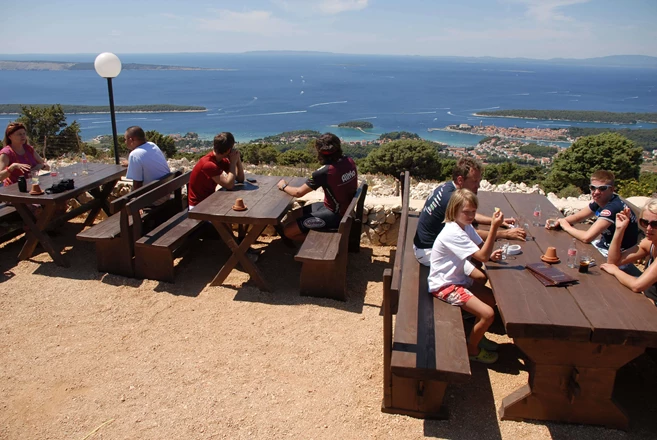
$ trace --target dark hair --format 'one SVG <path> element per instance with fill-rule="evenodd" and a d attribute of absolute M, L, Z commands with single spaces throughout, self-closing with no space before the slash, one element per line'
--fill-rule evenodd
<path fill-rule="evenodd" d="M 224 154 L 234 147 L 235 141 L 234 136 L 229 132 L 222 132 L 214 137 L 213 146 L 214 152 L 218 154 Z"/>
<path fill-rule="evenodd" d="M 134 138 L 141 141 L 146 141 L 146 137 L 144 131 L 141 127 L 137 126 L 131 126 L 126 129 L 126 137 L 129 137 Z"/>
<path fill-rule="evenodd" d="M 25 126 L 25 125 L 19 122 L 12 122 L 10 123 L 9 123 L 5 131 L 5 135 L 3 141 L 4 145 L 6 146 L 11 145 L 11 141 L 8 137 L 20 129 L 27 130 Z"/>
<path fill-rule="evenodd" d="M 452 180 L 456 181 L 459 176 L 462 176 L 465 180 L 473 169 L 479 172 L 481 172 L 483 168 L 481 163 L 472 158 L 465 157 L 458 160 L 454 168 L 453 167 Z"/>
<path fill-rule="evenodd" d="M 341 158 L 343 154 L 341 147 L 341 141 L 337 136 L 328 132 L 319 137 L 315 142 L 315 147 L 317 151 L 319 162 L 323 164 L 334 162 Z"/>

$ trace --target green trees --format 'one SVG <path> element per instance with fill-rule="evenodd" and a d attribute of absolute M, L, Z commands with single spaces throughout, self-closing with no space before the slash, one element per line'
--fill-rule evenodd
<path fill-rule="evenodd" d="M 441 159 L 438 154 L 435 145 L 429 142 L 414 140 L 399 140 L 387 143 L 372 151 L 363 162 L 363 168 L 360 172 L 376 173 L 380 173 L 399 178 L 400 173 L 406 170 L 410 171 L 411 176 L 420 179 L 428 179 L 441 180 L 444 173 Z M 451 167 L 448 172 L 451 173 Z"/>
<path fill-rule="evenodd" d="M 244 162 L 257 165 L 260 164 L 268 164 L 277 163 L 278 159 L 279 153 L 272 145 L 264 143 L 266 144 L 248 144 L 239 147 L 242 159 Z"/>
<path fill-rule="evenodd" d="M 418 140 L 421 139 L 418 134 L 405 131 L 396 131 L 394 132 L 383 133 L 379 136 L 379 140 L 389 140 L 410 139 L 414 139 Z"/>
<path fill-rule="evenodd" d="M 69 127 L 66 121 L 66 117 L 61 105 L 57 104 L 49 107 L 31 106 L 21 106 L 21 114 L 17 120 L 25 125 L 30 142 L 44 157 L 49 156 L 58 156 L 68 152 L 77 152 L 80 148 L 80 143 L 79 134 L 80 128 L 77 122 L 73 122 Z"/>
<path fill-rule="evenodd" d="M 634 145 L 632 141 L 616 133 L 604 133 L 596 136 L 589 136 L 578 139 L 573 145 L 556 156 L 547 178 L 544 183 L 545 190 L 549 192 L 557 192 L 571 184 L 586 192 L 590 181 L 590 175 L 595 171 L 601 169 L 612 171 L 615 175 L 617 180 L 635 179 L 639 177 L 640 166 L 642 161 L 642 150 Z"/>
<path fill-rule="evenodd" d="M 531 167 L 525 166 L 521 166 L 514 162 L 507 161 L 497 164 L 488 164 L 484 169 L 483 178 L 493 184 L 501 184 L 508 181 L 517 182 L 523 182 L 529 184 L 535 183 L 543 179 L 546 171 L 540 166 Z"/>
<path fill-rule="evenodd" d="M 281 165 L 290 166 L 294 166 L 300 164 L 316 164 L 318 159 L 307 151 L 303 150 L 289 150 L 278 155 L 278 163 Z"/>

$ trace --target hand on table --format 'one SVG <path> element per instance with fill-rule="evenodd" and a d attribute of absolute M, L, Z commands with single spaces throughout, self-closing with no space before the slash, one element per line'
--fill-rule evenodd
<path fill-rule="evenodd" d="M 499 237 L 502 238 L 513 240 L 525 241 L 527 233 L 526 233 L 525 229 L 519 227 L 517 228 L 507 229 L 500 232 Z"/>
<path fill-rule="evenodd" d="M 281 179 L 278 183 L 277 185 L 279 189 L 279 190 L 283 190 L 283 187 L 287 184 L 285 180 L 283 179 Z"/>
<path fill-rule="evenodd" d="M 126 167 L 128 166 L 128 160 L 126 159 L 121 159 L 120 164 L 121 166 Z"/>
<path fill-rule="evenodd" d="M 569 222 L 564 218 L 561 218 L 557 219 L 557 221 L 558 225 L 563 229 L 567 229 L 566 228 L 571 226 Z"/>
<path fill-rule="evenodd" d="M 13 172 L 19 170 L 24 173 L 25 172 L 29 172 L 31 169 L 30 165 L 21 163 L 14 163 L 7 167 L 7 169 L 11 172 Z"/>
<path fill-rule="evenodd" d="M 603 263 L 600 267 L 602 270 L 610 274 L 614 275 L 616 275 L 614 274 L 621 270 L 615 264 L 609 263 Z"/>
<path fill-rule="evenodd" d="M 517 224 L 516 223 L 516 219 L 513 217 L 509 217 L 504 219 L 504 222 L 503 226 L 506 227 Z"/>

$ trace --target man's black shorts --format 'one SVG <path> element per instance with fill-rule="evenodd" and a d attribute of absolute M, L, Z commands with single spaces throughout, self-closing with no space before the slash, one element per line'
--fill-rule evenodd
<path fill-rule="evenodd" d="M 309 205 L 305 205 L 302 209 L 302 216 L 296 220 L 299 228 L 303 233 L 307 233 L 311 230 L 325 230 L 338 229 L 341 219 L 340 215 L 331 211 L 321 202 L 317 202 Z"/>

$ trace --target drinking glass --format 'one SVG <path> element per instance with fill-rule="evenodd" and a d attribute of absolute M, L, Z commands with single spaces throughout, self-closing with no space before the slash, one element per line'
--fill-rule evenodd
<path fill-rule="evenodd" d="M 500 249 L 502 249 L 502 254 L 501 259 L 506 261 L 508 253 L 509 242 L 505 240 L 501 240 L 503 241 L 500 241 Z"/>
<path fill-rule="evenodd" d="M 534 220 L 533 221 L 533 225 L 536 226 L 541 226 L 541 208 L 540 204 L 537 204 L 534 209 L 533 216 Z"/>
<path fill-rule="evenodd" d="M 50 166 L 50 175 L 53 177 L 57 177 L 59 173 L 58 165 L 54 164 Z"/>

